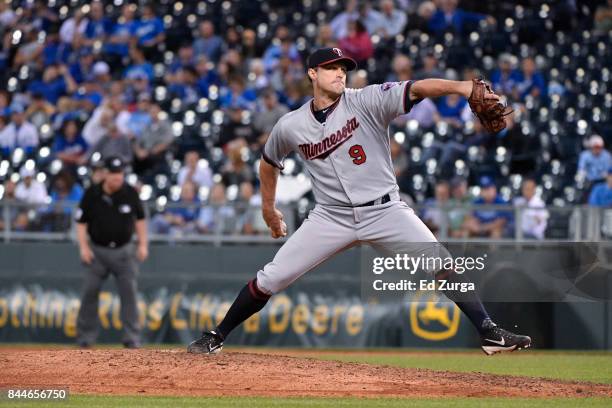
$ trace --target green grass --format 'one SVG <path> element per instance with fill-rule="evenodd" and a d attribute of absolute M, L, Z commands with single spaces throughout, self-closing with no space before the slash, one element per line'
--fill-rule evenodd
<path fill-rule="evenodd" d="M 509 375 L 539 377 L 566 380 L 573 380 L 612 384 L 612 353 L 553 352 L 555 353 L 542 352 L 522 351 L 509 354 L 492 356 L 488 357 L 479 352 L 426 354 L 428 355 L 383 353 L 371 354 L 324 354 L 312 357 L 328 360 L 336 360 L 348 362 L 355 362 L 437 370 L 467 372 L 479 372 Z"/>
<path fill-rule="evenodd" d="M 80 407 L 87 406 L 103 408 L 110 407 L 130 408 L 135 407 L 213 407 L 217 408 L 234 407 L 265 408 L 270 407 L 303 407 L 307 408 L 330 407 L 397 408 L 402 407 L 450 408 L 477 407 L 497 408 L 502 407 L 581 407 L 610 407 L 610 400 L 602 398 L 564 399 L 510 399 L 488 398 L 438 399 L 395 399 L 385 398 L 369 399 L 347 398 L 233 398 L 229 397 L 219 398 L 193 397 L 155 397 L 121 396 L 108 397 L 100 396 L 76 396 L 70 396 L 67 402 L 43 402 L 39 401 L 15 403 L 0 402 L 0 406 L 41 408 L 46 407 Z"/>

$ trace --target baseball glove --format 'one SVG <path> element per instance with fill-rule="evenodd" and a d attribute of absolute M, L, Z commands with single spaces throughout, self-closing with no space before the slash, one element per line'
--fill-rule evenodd
<path fill-rule="evenodd" d="M 481 78 L 473 78 L 473 88 L 470 96 L 468 100 L 471 110 L 478 118 L 486 130 L 491 133 L 496 133 L 502 130 L 507 126 L 504 117 L 512 113 L 513 109 L 504 105 L 496 99 L 486 98 L 486 95 L 494 93 L 488 84 Z"/>

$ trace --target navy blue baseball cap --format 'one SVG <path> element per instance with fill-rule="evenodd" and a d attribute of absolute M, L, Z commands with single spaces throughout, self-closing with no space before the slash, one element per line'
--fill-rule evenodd
<path fill-rule="evenodd" d="M 482 176 L 479 181 L 480 187 L 483 188 L 487 188 L 495 186 L 495 183 L 492 177 L 488 176 Z"/>
<path fill-rule="evenodd" d="M 119 173 L 123 172 L 125 168 L 125 164 L 122 159 L 116 156 L 112 156 L 105 159 L 105 167 L 109 172 L 114 173 Z"/>
<path fill-rule="evenodd" d="M 307 68 L 314 68 L 326 65 L 331 63 L 338 62 L 344 64 L 348 71 L 354 70 L 357 66 L 357 64 L 352 58 L 345 56 L 343 51 L 339 48 L 322 48 L 317 50 L 310 54 L 307 61 Z"/>

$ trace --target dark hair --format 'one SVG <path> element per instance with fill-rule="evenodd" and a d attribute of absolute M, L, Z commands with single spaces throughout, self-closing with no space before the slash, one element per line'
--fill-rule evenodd
<path fill-rule="evenodd" d="M 146 9 L 149 9 L 154 15 L 155 13 L 155 8 L 152 2 L 146 2 L 141 6 L 143 11 Z"/>
<path fill-rule="evenodd" d="M 273 87 L 266 87 L 261 91 L 261 95 L 264 97 L 273 96 L 277 96 L 277 94 Z"/>
<path fill-rule="evenodd" d="M 241 86 L 245 86 L 245 82 L 244 78 L 240 75 L 236 74 L 232 74 L 228 80 L 228 84 L 230 82 L 234 82 L 240 84 Z"/>
<path fill-rule="evenodd" d="M 366 32 L 367 30 L 364 24 L 361 20 L 356 20 L 355 22 L 356 32 L 361 34 L 362 33 Z"/>
<path fill-rule="evenodd" d="M 186 72 L 190 73 L 192 75 L 196 78 L 199 76 L 197 71 L 193 66 L 189 65 L 182 68 L 183 71 Z"/>
<path fill-rule="evenodd" d="M 59 130 L 60 130 L 60 134 L 63 136 L 65 136 L 65 132 L 68 125 L 68 124 L 73 123 L 74 123 L 77 129 L 77 134 L 80 130 L 80 123 L 77 119 L 71 118 L 63 121 Z"/>
<path fill-rule="evenodd" d="M 54 178 L 53 180 L 53 184 L 52 184 L 55 188 L 55 184 L 60 180 L 63 180 L 66 186 L 67 191 L 70 191 L 74 185 L 76 181 L 74 177 L 71 172 L 67 169 L 61 169 Z"/>
<path fill-rule="evenodd" d="M 129 48 L 133 51 L 136 51 L 140 53 L 140 54 L 144 56 L 144 50 L 141 48 L 137 46 L 134 46 Z"/>
<path fill-rule="evenodd" d="M 522 183 L 528 182 L 532 182 L 537 186 L 538 183 L 537 182 L 536 178 L 532 176 L 527 176 L 523 178 Z"/>

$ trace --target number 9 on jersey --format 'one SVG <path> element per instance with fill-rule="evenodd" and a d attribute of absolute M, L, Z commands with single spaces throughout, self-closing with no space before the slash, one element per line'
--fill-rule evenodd
<path fill-rule="evenodd" d="M 353 163 L 357 165 L 361 165 L 361 164 L 365 163 L 367 158 L 362 146 L 357 144 L 358 145 L 354 145 L 349 148 L 349 154 L 352 159 L 353 157 Z"/>

